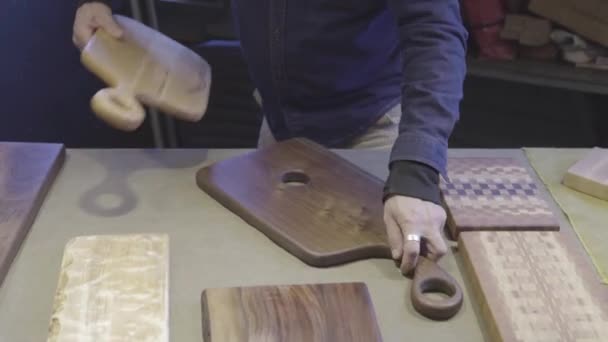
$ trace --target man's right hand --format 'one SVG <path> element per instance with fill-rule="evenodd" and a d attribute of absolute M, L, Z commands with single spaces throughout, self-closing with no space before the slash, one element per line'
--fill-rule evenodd
<path fill-rule="evenodd" d="M 92 2 L 90 3 L 86 3 L 79 7 L 76 13 L 73 29 L 73 42 L 79 49 L 83 49 L 94 33 L 97 29 L 101 28 L 108 32 L 112 37 L 121 38 L 123 34 L 123 31 L 113 18 L 111 10 L 107 5 L 99 2 Z"/>

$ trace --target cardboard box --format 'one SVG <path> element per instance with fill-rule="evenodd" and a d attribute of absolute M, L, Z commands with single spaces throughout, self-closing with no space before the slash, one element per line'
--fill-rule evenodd
<path fill-rule="evenodd" d="M 563 26 L 584 38 L 602 45 L 608 47 L 608 0 L 531 0 L 529 4 L 529 10 L 534 13 L 540 16 L 551 20 Z"/>

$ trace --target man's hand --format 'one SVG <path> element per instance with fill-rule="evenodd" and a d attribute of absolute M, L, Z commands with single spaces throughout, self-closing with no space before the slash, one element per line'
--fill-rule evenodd
<path fill-rule="evenodd" d="M 417 264 L 421 242 L 425 240 L 428 254 L 424 256 L 437 262 L 447 251 L 447 246 L 442 236 L 442 232 L 446 219 L 445 209 L 434 203 L 410 197 L 395 195 L 386 200 L 384 207 L 384 219 L 386 226 L 389 243 L 392 251 L 392 255 L 395 260 L 401 259 L 400 267 L 403 274 L 407 274 L 413 270 Z M 408 235 L 420 236 L 421 241 L 407 240 Z"/>
<path fill-rule="evenodd" d="M 101 28 L 108 32 L 112 36 L 118 38 L 122 38 L 123 32 L 119 25 L 113 20 L 111 9 L 105 4 L 97 2 L 92 2 L 90 3 L 86 3 L 79 7 L 76 13 L 73 29 L 73 42 L 79 49 L 83 49 L 94 33 L 97 29 Z"/>

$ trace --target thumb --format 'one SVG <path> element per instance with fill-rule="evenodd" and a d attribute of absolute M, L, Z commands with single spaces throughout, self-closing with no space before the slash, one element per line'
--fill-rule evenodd
<path fill-rule="evenodd" d="M 104 15 L 99 17 L 98 18 L 98 22 L 100 27 L 107 31 L 109 34 L 115 38 L 119 38 L 119 39 L 123 37 L 124 32 L 120 26 L 118 24 L 113 18 L 111 15 Z"/>

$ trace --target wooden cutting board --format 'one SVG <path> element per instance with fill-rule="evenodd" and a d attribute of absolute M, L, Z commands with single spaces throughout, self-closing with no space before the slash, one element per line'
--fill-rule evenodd
<path fill-rule="evenodd" d="M 266 286 L 208 289 L 203 292 L 202 297 L 203 337 L 205 342 L 345 342 L 381 342 L 382 338 L 376 319 L 375 311 L 366 286 L 362 283 L 340 283 L 330 284 Z"/>
<path fill-rule="evenodd" d="M 472 285 L 473 292 L 481 306 L 481 315 L 487 326 L 491 341 L 504 342 L 539 342 L 543 341 L 562 342 L 580 341 L 593 342 L 608 341 L 608 287 L 603 286 L 593 269 L 586 260 L 586 254 L 578 245 L 574 234 L 567 235 L 562 232 L 544 231 L 496 232 L 462 232 L 459 237 L 459 246 L 463 253 L 464 263 Z"/>
<path fill-rule="evenodd" d="M 192 121 L 199 121 L 206 111 L 211 83 L 211 70 L 209 64 L 193 51 L 159 32 L 128 17 L 115 15 L 114 18 L 124 31 L 124 36 L 121 40 L 113 38 L 103 30 L 97 30 L 81 52 L 81 62 L 91 71 L 111 87 L 99 91 L 92 99 L 91 105 L 94 112 L 113 127 L 128 131 L 138 128 L 146 116 L 142 104 L 152 106 L 181 120 Z"/>
<path fill-rule="evenodd" d="M 452 238 L 457 239 L 460 232 L 467 231 L 502 230 L 546 230 L 555 231 L 559 230 L 559 223 L 546 201 L 541 195 L 537 184 L 522 163 L 513 158 L 475 158 L 463 157 L 448 159 L 448 181 L 442 179 L 440 186 L 448 217 L 447 222 Z"/>
<path fill-rule="evenodd" d="M 0 285 L 1 285 L 22 243 L 30 229 L 49 189 L 63 164 L 65 154 L 63 145 L 55 144 L 4 142 L 0 144 Z"/>
<path fill-rule="evenodd" d="M 308 264 L 315 266 L 330 266 L 361 259 L 377 257 L 391 258 L 383 220 L 382 190 L 384 185 L 380 180 L 318 145 L 305 139 L 292 139 L 256 151 L 219 162 L 201 169 L 197 174 L 197 183 L 206 192 L 236 214 L 268 236 L 273 241 Z"/>
<path fill-rule="evenodd" d="M 126 234 L 77 237 L 68 242 L 64 252 L 49 329 L 48 342 L 117 341 L 169 342 L 169 240 L 166 234 Z"/>
<path fill-rule="evenodd" d="M 293 255 L 310 265 L 320 267 L 331 266 L 366 258 L 392 258 L 383 220 L 382 182 L 358 167 L 319 145 L 308 140 L 297 138 L 277 143 L 250 153 L 224 160 L 203 168 L 197 174 L 197 182 L 200 187 L 218 201 Z M 439 320 L 449 319 L 460 310 L 462 303 L 462 292 L 458 283 L 435 263 L 423 257 L 415 269 L 410 293 L 415 309 L 428 318 Z M 425 296 L 425 292 L 439 292 L 447 295 L 441 300 L 432 300 Z"/>
<path fill-rule="evenodd" d="M 563 178 L 563 184 L 568 187 L 594 197 L 608 201 L 608 149 L 600 148 L 594 148 L 580 160 L 570 167 Z"/>

